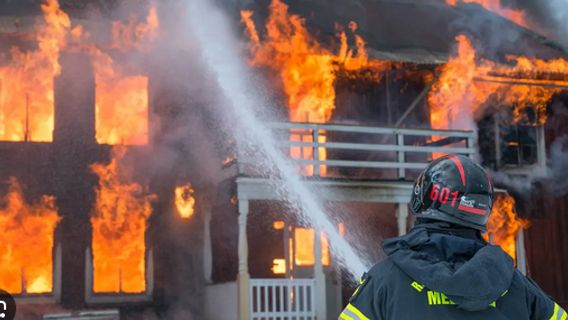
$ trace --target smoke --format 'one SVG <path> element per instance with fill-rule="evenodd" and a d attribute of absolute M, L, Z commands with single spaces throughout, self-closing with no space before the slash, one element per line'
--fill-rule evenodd
<path fill-rule="evenodd" d="M 493 171 L 491 174 L 496 185 L 503 187 L 512 192 L 519 195 L 525 195 L 533 193 L 539 184 L 544 186 L 549 196 L 560 197 L 568 194 L 568 179 L 565 178 L 568 176 L 568 135 L 563 135 L 555 140 L 550 147 L 550 152 L 546 167 L 539 169 L 532 170 L 528 175 L 522 176 L 514 176 L 501 171 L 497 172 Z"/>
<path fill-rule="evenodd" d="M 553 182 L 547 185 L 554 195 L 563 196 L 568 194 L 568 178 L 568 134 L 559 138 L 552 144 L 550 152 L 549 175 L 549 179 Z"/>
<path fill-rule="evenodd" d="M 568 21 L 568 1 L 564 0 L 548 0 L 540 2 L 543 4 L 545 13 L 546 16 L 552 18 L 554 25 L 550 30 L 554 35 L 562 44 L 565 48 L 568 47 L 568 24 L 565 22 Z"/>

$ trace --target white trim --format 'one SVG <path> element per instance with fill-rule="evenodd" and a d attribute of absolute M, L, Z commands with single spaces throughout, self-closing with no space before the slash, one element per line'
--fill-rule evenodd
<path fill-rule="evenodd" d="M 250 319 L 255 320 L 278 318 L 284 320 L 300 319 L 311 320 L 316 320 L 317 302 L 315 292 L 315 279 L 250 279 L 250 307 L 251 315 Z"/>

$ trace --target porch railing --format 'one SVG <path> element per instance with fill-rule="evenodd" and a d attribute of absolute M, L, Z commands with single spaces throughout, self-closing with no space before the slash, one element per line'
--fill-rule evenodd
<path fill-rule="evenodd" d="M 282 320 L 314 320 L 316 315 L 314 287 L 314 279 L 250 279 L 250 304 L 251 320 L 281 319 Z"/>
<path fill-rule="evenodd" d="M 325 124 L 289 123 L 272 123 L 270 126 L 283 151 L 289 155 L 302 171 L 306 175 L 318 177 L 336 175 L 350 178 L 365 177 L 367 172 L 378 169 L 384 171 L 389 170 L 393 171 L 392 178 L 396 179 L 415 178 L 407 176 L 407 171 L 423 169 L 432 158 L 433 154 L 460 154 L 468 156 L 475 154 L 476 134 L 472 131 L 448 130 L 412 129 Z M 246 158 L 238 156 L 241 173 L 254 172 L 254 163 L 248 163 Z"/>

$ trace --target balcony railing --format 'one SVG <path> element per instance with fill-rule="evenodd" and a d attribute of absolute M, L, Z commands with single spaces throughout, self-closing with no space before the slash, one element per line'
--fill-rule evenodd
<path fill-rule="evenodd" d="M 289 155 L 297 166 L 298 170 L 306 176 L 356 178 L 366 179 L 379 177 L 385 179 L 414 179 L 413 175 L 407 172 L 417 173 L 425 167 L 430 160 L 441 154 L 462 154 L 468 156 L 475 154 L 476 134 L 472 131 L 415 129 L 403 129 L 397 128 L 326 124 L 286 123 L 274 123 L 270 126 L 283 151 Z M 246 157 L 239 156 L 240 173 L 247 175 L 255 175 L 254 165 L 253 161 L 247 162 Z"/>

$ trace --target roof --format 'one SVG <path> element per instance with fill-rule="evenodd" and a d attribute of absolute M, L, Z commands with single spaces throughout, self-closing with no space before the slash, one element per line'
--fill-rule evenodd
<path fill-rule="evenodd" d="M 509 54 L 530 56 L 543 59 L 568 58 L 568 53 L 559 45 L 535 32 L 520 26 L 474 3 L 463 3 L 454 7 L 448 5 L 442 0 L 419 0 L 414 1 L 402 0 L 325 0 L 299 1 L 281 0 L 289 5 L 290 11 L 304 17 L 309 30 L 323 41 L 334 38 L 336 22 L 344 26 L 354 20 L 358 25 L 357 33 L 365 39 L 371 56 L 388 60 L 432 64 L 444 63 L 455 43 L 455 37 L 459 34 L 465 34 L 472 38 L 482 56 L 499 61 Z M 249 2 L 245 7 L 255 12 L 254 19 L 260 24 L 267 17 L 269 0 Z"/>

